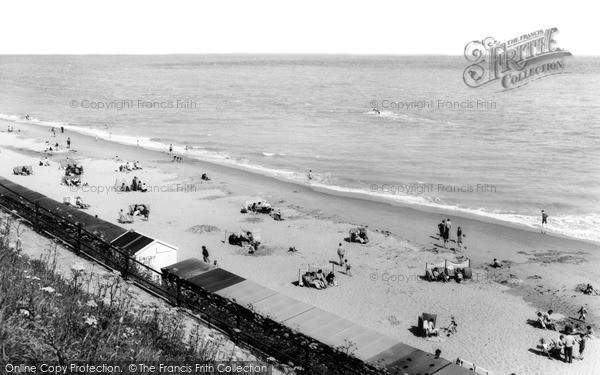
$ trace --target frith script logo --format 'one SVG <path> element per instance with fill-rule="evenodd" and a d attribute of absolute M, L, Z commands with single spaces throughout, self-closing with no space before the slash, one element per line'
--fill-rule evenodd
<path fill-rule="evenodd" d="M 464 82 L 470 87 L 475 88 L 499 79 L 504 91 L 525 85 L 537 79 L 551 75 L 563 73 L 565 68 L 565 56 L 571 56 L 570 52 L 561 49 L 556 46 L 555 36 L 558 32 L 557 27 L 544 30 L 540 30 L 515 38 L 504 43 L 500 43 L 493 38 L 489 37 L 481 41 L 473 41 L 466 45 L 464 53 L 466 59 L 473 64 L 467 67 L 463 74 Z"/>

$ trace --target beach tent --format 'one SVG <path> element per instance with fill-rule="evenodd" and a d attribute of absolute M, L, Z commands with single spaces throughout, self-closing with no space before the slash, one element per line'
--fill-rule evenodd
<path fill-rule="evenodd" d="M 13 168 L 13 173 L 16 175 L 28 175 L 33 174 L 33 170 L 32 166 L 17 166 Z"/>
<path fill-rule="evenodd" d="M 442 262 L 436 263 L 426 263 L 426 272 L 435 268 L 439 268 L 445 270 L 449 268 L 449 267 L 453 269 L 466 268 L 470 268 L 470 259 L 467 259 L 462 262 L 459 263 L 446 260 Z"/>
<path fill-rule="evenodd" d="M 433 277 L 431 273 L 434 268 L 443 269 L 448 276 L 454 277 L 454 271 L 457 269 L 464 269 L 464 278 L 468 279 L 472 278 L 472 273 L 470 263 L 470 259 L 466 259 L 460 263 L 446 260 L 442 262 L 438 263 L 426 263 L 425 276 L 431 281 L 432 277 Z"/>
<path fill-rule="evenodd" d="M 303 283 L 302 277 L 305 273 L 310 272 L 318 272 L 318 270 L 322 270 L 323 274 L 326 276 L 330 273 L 334 273 L 334 267 L 335 267 L 334 263 L 327 263 L 329 264 L 319 266 L 311 265 L 310 264 L 305 268 L 300 268 L 298 272 L 298 285 L 300 286 L 304 286 L 304 281 Z"/>
<path fill-rule="evenodd" d="M 165 242 L 140 233 L 134 230 L 131 230 L 114 239 L 111 244 L 124 250 L 140 261 L 145 260 L 143 263 L 156 270 L 159 270 L 177 262 L 177 258 L 178 248 Z"/>
<path fill-rule="evenodd" d="M 246 209 L 250 209 L 255 202 L 258 206 L 258 203 L 261 203 L 261 205 L 266 207 L 270 207 L 270 205 L 263 197 L 255 199 L 246 201 L 244 206 Z"/>
<path fill-rule="evenodd" d="M 245 237 L 247 236 L 247 232 L 251 232 L 253 236 L 254 241 L 257 242 L 262 242 L 262 230 L 260 229 L 251 230 L 243 228 L 241 228 L 240 231 L 239 235 Z"/>
<path fill-rule="evenodd" d="M 358 238 L 363 238 L 365 244 L 366 243 L 368 242 L 367 229 L 364 227 L 357 227 L 349 230 L 349 236 L 350 242 L 360 242 L 356 240 Z"/>

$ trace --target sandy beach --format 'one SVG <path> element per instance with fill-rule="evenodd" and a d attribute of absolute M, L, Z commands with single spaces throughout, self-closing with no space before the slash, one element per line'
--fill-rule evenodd
<path fill-rule="evenodd" d="M 600 366 L 600 345 L 597 339 L 588 341 L 585 358 L 568 364 L 536 354 L 536 347 L 542 337 L 558 338 L 559 332 L 541 330 L 527 323 L 537 312 L 552 309 L 559 318 L 577 318 L 577 309 L 586 304 L 589 312 L 587 321 L 578 324 L 597 326 L 600 315 L 600 297 L 585 295 L 575 290 L 578 285 L 592 283 L 596 288 L 600 277 L 600 246 L 595 243 L 576 240 L 553 234 L 551 219 L 546 233 L 477 217 L 458 216 L 454 213 L 420 209 L 346 194 L 332 194 L 307 185 L 294 184 L 234 168 L 187 158 L 183 149 L 175 150 L 184 160 L 177 164 L 168 153 L 119 144 L 106 139 L 97 139 L 68 130 L 53 137 L 48 127 L 0 121 L 0 175 L 59 201 L 65 196 L 81 196 L 91 207 L 88 212 L 116 224 L 118 211 L 136 203 L 149 204 L 151 213 L 148 221 L 137 220 L 123 226 L 158 238 L 179 247 L 178 261 L 193 257 L 200 258 L 202 244 L 208 248 L 211 260 L 217 260 L 220 267 L 429 352 L 441 349 L 442 357 L 453 360 L 459 357 L 499 374 L 595 374 Z M 308 264 L 321 265 L 337 260 L 336 249 L 341 241 L 352 266 L 352 277 L 335 270 L 339 286 L 322 290 L 297 287 L 298 269 Z M 430 283 L 422 279 L 426 263 L 470 258 L 474 277 L 465 283 Z M 439 327 L 447 326 L 453 316 L 459 325 L 456 335 L 430 340 L 415 336 L 411 330 L 422 312 L 438 314 Z M 448 218 L 463 229 L 466 249 L 461 252 L 443 248 L 437 234 L 437 223 Z M 57 168 L 67 157 L 84 165 L 83 181 L 90 185 L 73 191 L 60 183 L 64 171 Z M 226 236 L 242 229 L 262 232 L 262 247 L 251 256 L 246 249 L 225 243 Z M 244 202 L 261 196 L 281 211 L 284 221 L 276 221 L 267 215 L 240 212 Z M 121 193 L 114 192 L 115 181 L 129 181 L 135 176 L 143 180 L 152 191 Z M 349 229 L 358 225 L 368 227 L 370 243 L 363 245 L 345 242 Z M 140 161 L 144 170 L 119 173 L 116 155 L 121 160 Z M 44 142 L 60 143 L 60 151 L 48 156 L 50 167 L 37 166 L 44 157 Z M 11 169 L 18 165 L 33 165 L 34 175 L 14 176 Z M 506 265 L 499 270 L 489 267 L 495 257 Z M 71 151 L 64 151 L 67 136 L 72 140 Z M 6 132 L 8 125 L 15 127 L 15 132 Z M 211 181 L 200 180 L 204 172 Z M 299 252 L 287 252 L 293 245 Z"/>

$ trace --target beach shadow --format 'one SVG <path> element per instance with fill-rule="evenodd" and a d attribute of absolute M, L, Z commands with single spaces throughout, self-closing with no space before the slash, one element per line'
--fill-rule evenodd
<path fill-rule="evenodd" d="M 544 357 L 545 357 L 549 359 L 553 359 L 547 355 L 544 351 L 537 349 L 531 348 L 527 350 L 530 352 Z"/>
<path fill-rule="evenodd" d="M 290 283 L 295 286 L 299 286 L 299 281 L 297 280 L 294 281 Z"/>
<path fill-rule="evenodd" d="M 542 329 L 537 321 L 538 320 L 531 319 L 527 319 L 526 323 L 531 326 L 535 328 Z"/>
<path fill-rule="evenodd" d="M 435 240 L 439 240 L 437 241 L 441 240 L 441 237 L 429 236 L 431 238 Z"/>
<path fill-rule="evenodd" d="M 424 337 L 423 332 L 423 330 L 416 326 L 412 326 L 407 330 L 417 337 Z"/>

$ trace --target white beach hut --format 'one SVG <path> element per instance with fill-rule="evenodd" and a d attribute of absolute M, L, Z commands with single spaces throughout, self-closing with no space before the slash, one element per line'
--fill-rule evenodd
<path fill-rule="evenodd" d="M 114 239 L 111 244 L 128 252 L 134 258 L 156 270 L 160 271 L 160 269 L 176 263 L 177 259 L 178 248 L 165 242 L 140 233 L 134 230 L 131 230 Z"/>

